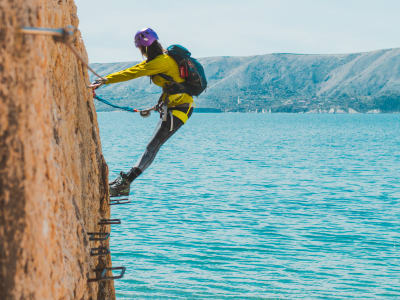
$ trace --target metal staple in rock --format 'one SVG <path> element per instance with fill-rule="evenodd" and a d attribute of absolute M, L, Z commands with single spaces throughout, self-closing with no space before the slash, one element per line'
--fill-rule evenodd
<path fill-rule="evenodd" d="M 24 34 L 52 36 L 55 41 L 61 42 L 65 44 L 73 53 L 82 64 L 97 77 L 105 81 L 105 78 L 100 75 L 89 66 L 89 65 L 82 57 L 72 45 L 72 39 L 77 29 L 71 25 L 64 28 L 54 28 L 32 27 L 24 27 L 20 29 L 20 32 Z M 147 116 L 151 110 L 155 110 L 155 107 L 145 110 L 141 110 L 128 107 L 119 106 L 114 104 L 98 96 L 93 92 L 93 95 L 95 99 L 108 105 L 115 108 L 131 112 L 140 112 L 142 116 Z M 121 202 L 117 204 L 122 204 Z"/>
<path fill-rule="evenodd" d="M 28 27 L 20 28 L 20 32 L 24 34 L 37 35 L 43 35 L 52 36 L 55 41 L 63 42 L 73 53 L 81 62 L 84 66 L 96 76 L 101 79 L 105 79 L 93 70 L 72 45 L 72 38 L 77 29 L 71 25 L 64 28 L 53 29 L 53 28 Z"/>

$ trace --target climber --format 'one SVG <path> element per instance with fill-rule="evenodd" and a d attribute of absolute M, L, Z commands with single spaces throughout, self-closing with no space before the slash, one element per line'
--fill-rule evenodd
<path fill-rule="evenodd" d="M 181 83 L 185 80 L 180 77 L 180 71 L 176 62 L 173 58 L 166 54 L 164 49 L 158 41 L 158 36 L 150 27 L 137 32 L 135 36 L 135 46 L 140 50 L 142 55 L 146 58 L 143 62 L 124 70 L 107 75 L 104 79 L 99 79 L 92 83 L 91 88 L 96 89 L 104 84 L 109 84 L 121 82 L 144 76 L 150 76 L 152 82 L 164 89 L 157 105 L 155 106 L 160 113 L 160 120 L 157 126 L 154 134 L 147 146 L 145 151 L 134 167 L 127 172 L 121 171 L 119 176 L 113 181 L 109 183 L 110 189 L 110 196 L 124 196 L 129 195 L 131 182 L 135 179 L 150 166 L 160 148 L 190 117 L 193 111 L 193 97 L 189 94 L 185 92 L 176 93 L 171 91 L 171 82 L 168 78 L 172 79 L 176 83 Z"/>

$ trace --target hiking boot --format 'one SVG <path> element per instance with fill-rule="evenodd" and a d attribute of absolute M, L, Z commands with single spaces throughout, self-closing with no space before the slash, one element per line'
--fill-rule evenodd
<path fill-rule="evenodd" d="M 121 171 L 119 176 L 113 181 L 109 183 L 110 197 L 123 196 L 128 196 L 130 192 L 130 183 L 131 183 L 127 177 L 129 177 L 125 173 Z"/>

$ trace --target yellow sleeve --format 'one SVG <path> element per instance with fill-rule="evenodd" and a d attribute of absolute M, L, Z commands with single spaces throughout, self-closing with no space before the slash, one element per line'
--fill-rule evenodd
<path fill-rule="evenodd" d="M 144 61 L 136 65 L 121 71 L 110 74 L 105 77 L 107 80 L 106 84 L 121 82 L 133 79 L 144 76 L 149 76 L 154 75 L 168 71 L 169 66 L 167 61 L 163 55 L 159 55 L 159 56 L 149 62 Z"/>

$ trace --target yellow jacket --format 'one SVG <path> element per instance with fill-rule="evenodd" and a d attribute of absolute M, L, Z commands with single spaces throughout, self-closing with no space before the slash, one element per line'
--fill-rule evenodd
<path fill-rule="evenodd" d="M 107 80 L 106 84 L 109 84 L 121 82 L 144 76 L 150 76 L 153 83 L 163 88 L 168 81 L 160 76 L 153 76 L 162 73 L 171 77 L 176 82 L 180 83 L 185 80 L 180 77 L 178 65 L 175 60 L 166 54 L 163 54 L 158 56 L 154 59 L 148 62 L 144 61 L 136 65 L 121 71 L 110 74 L 105 77 Z M 179 105 L 185 104 L 189 104 L 193 105 L 193 97 L 185 93 L 181 93 L 179 94 L 169 95 L 168 108 L 172 108 Z M 181 116 L 180 112 L 173 111 L 174 116 L 175 115 L 184 122 L 186 122 L 187 118 Z M 166 95 L 162 95 L 165 102 Z"/>

